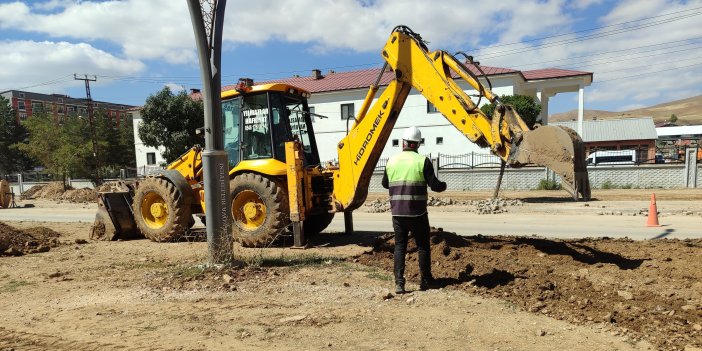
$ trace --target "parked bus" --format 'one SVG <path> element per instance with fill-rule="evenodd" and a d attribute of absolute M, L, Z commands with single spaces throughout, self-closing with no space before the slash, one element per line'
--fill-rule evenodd
<path fill-rule="evenodd" d="M 616 165 L 635 164 L 637 160 L 636 157 L 636 150 L 609 150 L 607 151 L 598 151 L 594 152 L 587 157 L 586 161 L 588 165 Z"/>

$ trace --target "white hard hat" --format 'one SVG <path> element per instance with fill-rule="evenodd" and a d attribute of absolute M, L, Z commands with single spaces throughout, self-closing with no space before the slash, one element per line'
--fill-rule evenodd
<path fill-rule="evenodd" d="M 421 132 L 417 127 L 412 126 L 412 127 L 407 128 L 404 133 L 402 139 L 404 140 L 416 142 L 420 143 L 422 139 Z"/>

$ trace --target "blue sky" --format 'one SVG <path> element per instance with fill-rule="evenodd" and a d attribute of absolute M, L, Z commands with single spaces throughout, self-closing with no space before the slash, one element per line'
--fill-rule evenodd
<path fill-rule="evenodd" d="M 229 0 L 226 14 L 223 61 L 224 83 L 234 83 L 240 76 L 263 80 L 309 74 L 312 69 L 343 71 L 382 66 L 380 50 L 393 27 L 399 24 L 406 24 L 430 42 L 430 49 L 470 52 L 484 65 L 526 70 L 553 67 L 594 72 L 594 83 L 585 90 L 586 109 L 619 110 L 641 107 L 702 94 L 702 1 L 504 0 L 497 2 L 457 0 L 363 0 L 263 0 L 255 1 Z M 67 0 L 2 1 L 0 8 L 0 91 L 16 89 L 81 97 L 85 95 L 83 82 L 73 80 L 73 73 L 97 75 L 91 90 L 94 99 L 137 105 L 166 85 L 176 89 L 198 88 L 201 83 L 186 0 L 71 1 Z M 558 94 L 551 99 L 550 112 L 555 113 L 577 108 L 576 94 Z"/>

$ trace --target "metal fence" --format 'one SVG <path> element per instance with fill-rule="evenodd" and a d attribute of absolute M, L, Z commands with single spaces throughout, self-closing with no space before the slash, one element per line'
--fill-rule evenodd
<path fill-rule="evenodd" d="M 614 150 L 606 148 L 594 148 L 588 149 L 586 162 L 592 167 L 611 165 L 634 165 L 657 164 L 682 164 L 685 162 L 684 157 L 684 149 L 676 146 L 667 146 L 652 149 L 641 147 L 624 150 Z M 500 158 L 488 152 L 472 152 L 461 154 L 446 154 L 438 153 L 434 156 L 431 154 L 425 155 L 433 161 L 439 169 L 458 169 L 491 168 L 499 168 L 501 163 Z M 375 168 L 376 171 L 383 171 L 387 163 L 389 158 L 380 158 Z M 698 148 L 696 153 L 698 162 L 702 161 L 702 148 Z M 338 165 L 337 159 L 329 161 Z"/>

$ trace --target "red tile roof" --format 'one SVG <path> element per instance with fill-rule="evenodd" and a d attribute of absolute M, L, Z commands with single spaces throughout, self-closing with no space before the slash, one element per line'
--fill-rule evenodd
<path fill-rule="evenodd" d="M 354 89 L 367 88 L 376 81 L 380 68 L 372 68 L 369 69 L 341 72 L 330 72 L 318 79 L 312 76 L 283 78 L 279 79 L 259 82 L 255 84 L 282 83 L 293 85 L 301 88 L 313 93 Z M 488 76 L 494 76 L 508 74 L 519 74 L 526 80 L 532 80 L 558 78 L 582 75 L 590 75 L 593 73 L 558 69 L 544 69 L 528 71 L 521 71 L 505 68 L 486 66 L 481 66 L 483 72 Z M 393 73 L 388 70 L 383 75 L 380 81 L 380 86 L 389 84 L 393 77 Z M 468 64 L 466 66 L 475 74 L 479 76 L 482 75 L 474 65 Z M 222 87 L 223 91 L 234 89 L 235 85 L 227 85 Z"/>
<path fill-rule="evenodd" d="M 591 75 L 594 73 L 590 72 L 560 69 L 556 68 L 548 68 L 546 69 L 541 69 L 525 71 L 521 71 L 526 80 L 534 80 L 549 79 L 569 77 L 575 76 L 586 75 Z"/>

